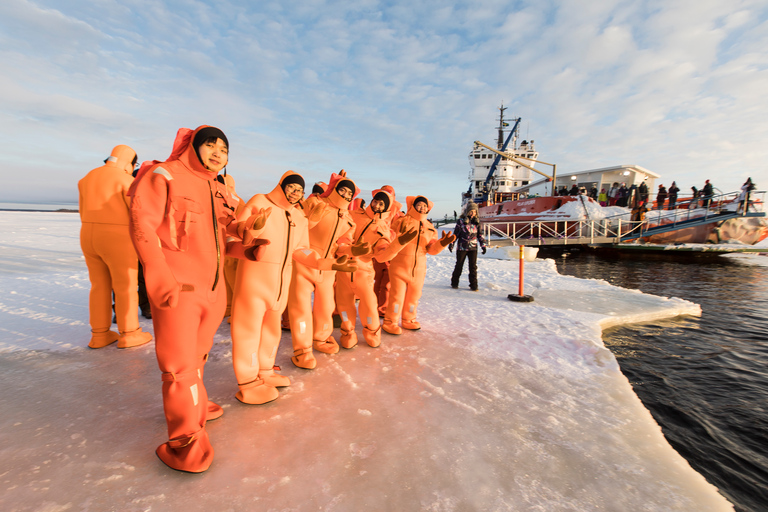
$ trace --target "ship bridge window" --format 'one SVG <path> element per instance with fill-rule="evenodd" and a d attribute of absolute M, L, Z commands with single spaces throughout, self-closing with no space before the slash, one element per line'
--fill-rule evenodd
<path fill-rule="evenodd" d="M 481 157 L 481 155 L 479 154 L 475 154 L 474 157 L 476 159 L 480 159 Z"/>

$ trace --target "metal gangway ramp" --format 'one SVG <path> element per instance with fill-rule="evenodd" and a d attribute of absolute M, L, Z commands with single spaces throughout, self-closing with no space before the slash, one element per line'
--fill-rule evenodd
<path fill-rule="evenodd" d="M 749 208 L 743 208 L 734 201 L 735 196 L 731 193 L 714 196 L 699 207 L 699 200 L 690 208 L 688 203 L 683 203 L 681 208 L 669 210 L 653 210 L 647 213 L 642 220 L 629 220 L 630 212 L 615 216 L 592 220 L 559 220 L 555 219 L 536 221 L 512 222 L 485 222 L 481 225 L 484 238 L 496 246 L 516 245 L 537 246 L 590 245 L 614 245 L 653 235 L 740 217 L 765 217 L 765 212 L 757 209 L 762 207 L 763 201 L 749 202 Z"/>

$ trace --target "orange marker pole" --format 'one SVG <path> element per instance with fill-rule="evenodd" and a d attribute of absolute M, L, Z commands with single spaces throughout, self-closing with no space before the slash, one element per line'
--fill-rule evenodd
<path fill-rule="evenodd" d="M 524 295 L 524 246 L 520 244 L 519 267 L 519 295 L 522 296 Z"/>
<path fill-rule="evenodd" d="M 507 297 L 509 300 L 517 302 L 533 302 L 534 299 L 533 296 L 528 295 L 524 295 L 524 246 L 520 245 L 520 250 L 519 257 L 520 261 L 519 272 L 519 292 L 517 295 L 513 294 L 509 294 Z"/>

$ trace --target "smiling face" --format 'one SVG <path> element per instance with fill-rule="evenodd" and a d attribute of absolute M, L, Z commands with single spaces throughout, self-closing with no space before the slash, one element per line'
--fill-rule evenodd
<path fill-rule="evenodd" d="M 341 186 L 336 189 L 336 190 L 339 195 L 347 201 L 351 201 L 353 197 L 353 190 L 345 186 Z"/>
<path fill-rule="evenodd" d="M 303 198 L 304 194 L 304 190 L 302 186 L 296 183 L 291 183 L 285 186 L 284 190 L 286 198 L 290 204 L 295 204 Z"/>
<path fill-rule="evenodd" d="M 423 201 L 418 201 L 413 206 L 416 211 L 420 214 L 424 214 L 428 213 L 429 209 L 428 204 Z"/>
<path fill-rule="evenodd" d="M 214 141 L 213 139 L 209 139 L 199 146 L 198 151 L 199 157 L 202 163 L 207 170 L 217 173 L 227 165 L 228 159 L 228 148 L 225 142 L 222 139 L 218 138 Z"/>
<path fill-rule="evenodd" d="M 371 203 L 370 204 L 371 210 L 375 213 L 381 213 L 385 211 L 385 206 L 386 206 L 384 201 L 376 199 L 372 199 Z"/>

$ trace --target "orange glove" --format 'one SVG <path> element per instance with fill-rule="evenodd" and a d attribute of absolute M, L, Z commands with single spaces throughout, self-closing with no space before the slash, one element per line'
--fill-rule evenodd
<path fill-rule="evenodd" d="M 153 304 L 157 307 L 164 309 L 173 308 L 178 304 L 179 294 L 182 288 L 176 280 L 164 259 L 156 259 L 149 261 L 143 262 L 146 287 L 148 296 Z"/>
<path fill-rule="evenodd" d="M 254 241 L 262 231 L 271 212 L 271 207 L 264 209 L 260 209 L 252 214 L 245 222 L 245 230 L 243 234 L 243 244 L 247 247 L 254 245 Z"/>
<path fill-rule="evenodd" d="M 439 242 L 442 247 L 446 247 L 448 245 L 452 243 L 456 240 L 456 236 L 449 232 L 444 232 L 442 237 L 439 240 Z"/>
<path fill-rule="evenodd" d="M 355 272 L 357 269 L 354 259 L 348 260 L 347 256 L 343 255 L 336 259 L 336 261 L 331 267 L 332 270 L 340 271 L 345 272 Z"/>
<path fill-rule="evenodd" d="M 414 228 L 410 231 L 406 231 L 406 225 L 403 223 L 400 228 L 399 236 L 398 236 L 397 240 L 400 245 L 405 245 L 411 241 L 417 236 L 418 232 L 416 228 Z"/>
<path fill-rule="evenodd" d="M 310 226 L 314 225 L 320 220 L 327 209 L 327 204 L 322 201 L 317 201 L 310 211 L 306 215 Z"/>
<path fill-rule="evenodd" d="M 356 244 L 352 245 L 350 249 L 352 256 L 362 256 L 371 253 L 370 243 L 366 242 Z"/>

